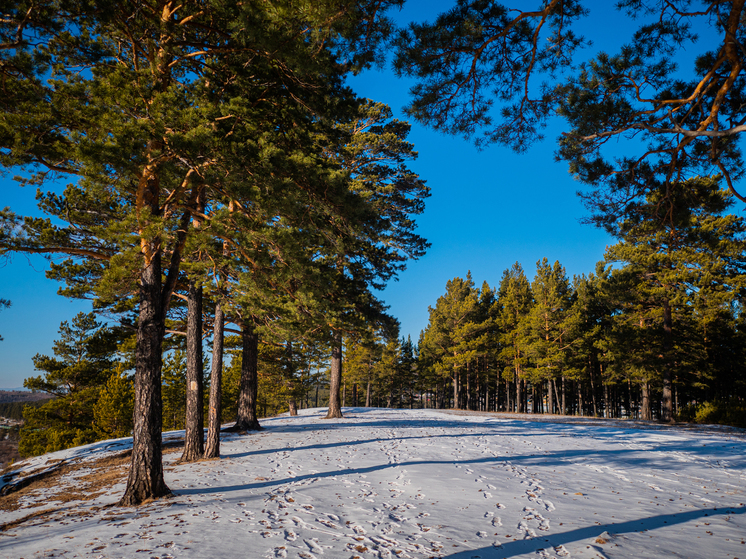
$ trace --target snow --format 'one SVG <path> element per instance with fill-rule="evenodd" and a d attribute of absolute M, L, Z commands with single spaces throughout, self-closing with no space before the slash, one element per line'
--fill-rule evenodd
<path fill-rule="evenodd" d="M 746 434 L 736 429 L 693 429 L 627 422 L 553 418 L 424 410 L 345 408 L 343 420 L 324 420 L 325 409 L 302 410 L 297 417 L 282 416 L 261 421 L 266 430 L 246 435 L 223 435 L 221 459 L 176 465 L 180 452 L 164 454 L 166 481 L 176 496 L 129 509 L 114 506 L 124 489 L 125 471 L 91 500 L 76 500 L 75 491 L 96 467 L 96 460 L 128 449 L 132 439 L 117 439 L 38 457 L 20 464 L 10 482 L 60 463 L 76 466 L 53 485 L 22 489 L 17 508 L 0 509 L 0 557 L 5 558 L 234 558 L 456 558 L 737 557 L 746 558 Z M 178 440 L 184 432 L 165 433 L 164 440 Z"/>

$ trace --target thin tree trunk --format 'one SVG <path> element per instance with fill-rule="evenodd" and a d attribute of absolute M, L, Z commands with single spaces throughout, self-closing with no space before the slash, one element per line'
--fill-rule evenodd
<path fill-rule="evenodd" d="M 371 408 L 371 378 L 370 369 L 371 367 L 369 363 L 369 371 L 367 379 L 366 394 L 366 401 L 365 406 L 369 408 L 370 406 Z"/>
<path fill-rule="evenodd" d="M 254 331 L 251 319 L 246 319 L 242 326 L 242 361 L 237 418 L 236 423 L 230 430 L 235 431 L 248 431 L 261 430 L 262 428 L 258 421 L 257 414 L 258 379 L 258 336 Z"/>
<path fill-rule="evenodd" d="M 180 462 L 192 462 L 202 458 L 204 450 L 204 401 L 203 368 L 202 333 L 202 288 L 189 281 L 187 324 L 187 360 L 186 383 L 186 408 L 184 450 Z"/>
<path fill-rule="evenodd" d="M 358 387 L 357 383 L 353 383 L 352 392 L 352 403 L 353 407 L 357 407 L 358 405 Z"/>
<path fill-rule="evenodd" d="M 664 300 L 663 305 L 664 354 L 663 375 L 662 407 L 661 412 L 661 420 L 665 422 L 669 422 L 673 421 L 672 375 L 671 352 L 673 343 L 672 318 L 671 308 L 668 300 Z"/>
<path fill-rule="evenodd" d="M 340 404 L 340 392 L 342 377 L 342 342 L 340 333 L 334 333 L 331 361 L 330 384 L 330 390 L 328 411 L 326 419 L 339 418 L 343 417 Z"/>
<path fill-rule="evenodd" d="M 567 415 L 566 396 L 566 381 L 564 375 L 561 378 L 561 405 L 560 409 L 561 409 L 560 413 L 563 415 Z"/>
<path fill-rule="evenodd" d="M 458 408 L 459 404 L 459 394 L 458 371 L 454 366 L 453 375 L 453 407 L 454 409 Z"/>
<path fill-rule="evenodd" d="M 210 387 L 207 440 L 204 454 L 205 458 L 216 458 L 220 456 L 220 431 L 222 411 L 221 407 L 224 329 L 224 318 L 221 304 L 217 302 L 215 311 L 213 338 L 212 367 L 210 381 Z"/>
<path fill-rule="evenodd" d="M 465 406 L 467 410 L 472 410 L 474 404 L 472 395 L 471 368 L 471 363 L 467 361 L 466 368 L 466 389 L 465 400 L 466 398 Z"/>
<path fill-rule="evenodd" d="M 553 379 L 549 379 L 548 384 L 547 390 L 548 396 L 548 406 L 547 413 L 552 414 L 554 413 L 553 390 L 553 386 L 554 382 Z"/>
<path fill-rule="evenodd" d="M 286 343 L 286 375 L 289 391 L 291 395 L 288 400 L 289 416 L 297 416 L 297 404 L 295 394 L 295 370 L 294 366 L 292 342 L 288 340 Z"/>

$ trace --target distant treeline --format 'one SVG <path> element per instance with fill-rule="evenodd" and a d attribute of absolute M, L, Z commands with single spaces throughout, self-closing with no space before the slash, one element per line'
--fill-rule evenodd
<path fill-rule="evenodd" d="M 24 402 L 28 402 L 40 400 L 46 400 L 50 398 L 49 394 L 42 392 L 37 392 L 14 390 L 0 390 L 0 403 Z"/>
<path fill-rule="evenodd" d="M 30 401 L 28 400 L 23 401 L 7 402 L 0 403 L 0 417 L 18 420 L 23 420 L 23 410 L 26 405 L 36 408 L 40 407 L 43 405 L 50 399 L 48 398 Z"/>

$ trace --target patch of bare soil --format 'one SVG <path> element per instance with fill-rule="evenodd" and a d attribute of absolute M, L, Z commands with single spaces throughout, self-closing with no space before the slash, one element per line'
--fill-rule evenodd
<path fill-rule="evenodd" d="M 43 475 L 38 476 L 24 487 L 7 495 L 0 497 L 0 510 L 12 511 L 27 507 L 23 501 L 34 503 L 43 491 L 45 503 L 52 501 L 63 503 L 74 501 L 89 501 L 101 495 L 117 483 L 123 481 L 130 458 L 130 451 L 112 456 L 108 456 L 94 461 L 82 463 L 65 463 L 55 468 Z M 82 468 L 91 471 L 81 475 L 74 475 Z M 2 525 L 0 530 L 8 529 Z"/>

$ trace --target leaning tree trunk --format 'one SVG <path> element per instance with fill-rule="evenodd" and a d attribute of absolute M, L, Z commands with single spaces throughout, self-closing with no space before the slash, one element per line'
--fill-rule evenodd
<path fill-rule="evenodd" d="M 135 355 L 135 394 L 133 440 L 130 469 L 125 492 L 119 504 L 123 506 L 136 506 L 147 500 L 169 495 L 170 491 L 165 483 L 163 475 L 161 441 L 162 418 L 161 379 L 162 341 L 165 332 L 161 275 L 161 251 L 150 241 L 141 273 L 140 302 Z"/>
<path fill-rule="evenodd" d="M 257 420 L 258 370 L 258 336 L 254 331 L 251 321 L 247 319 L 242 326 L 242 363 L 237 418 L 236 423 L 230 431 L 253 431 L 263 429 Z"/>
<path fill-rule="evenodd" d="M 328 411 L 326 419 L 339 418 L 343 418 L 340 402 L 340 392 L 342 376 L 342 342 L 340 334 L 334 333 L 331 361 L 330 384 L 330 390 Z"/>
<path fill-rule="evenodd" d="M 221 304 L 217 302 L 215 310 L 212 362 L 208 420 L 208 431 L 204 458 L 216 458 L 220 456 L 220 431 L 222 411 L 221 407 L 222 389 L 222 371 L 224 328 L 223 312 Z"/>
<path fill-rule="evenodd" d="M 186 409 L 184 450 L 180 461 L 185 462 L 195 461 L 202 458 L 204 450 L 204 411 L 203 363 L 202 340 L 202 289 L 190 281 L 188 296 L 187 329 L 187 360 L 186 383 Z"/>

